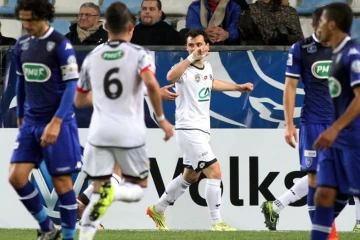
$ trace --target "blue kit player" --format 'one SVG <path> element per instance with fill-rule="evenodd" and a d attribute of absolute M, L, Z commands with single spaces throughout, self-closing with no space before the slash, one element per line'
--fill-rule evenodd
<path fill-rule="evenodd" d="M 22 203 L 33 216 L 39 224 L 38 239 L 57 239 L 62 234 L 64 240 L 74 239 L 77 214 L 77 205 L 75 193 L 73 189 L 71 173 L 80 171 L 82 165 L 76 120 L 74 114 L 73 102 L 78 76 L 78 68 L 73 47 L 67 39 L 46 23 L 54 18 L 54 7 L 46 0 L 17 0 L 16 14 L 28 34 L 18 39 L 14 51 L 17 64 L 17 117 L 19 132 L 11 161 L 9 181 L 18 194 Z M 43 159 L 51 176 L 55 190 L 58 195 L 62 229 L 60 233 L 49 218 L 44 208 L 41 204 L 39 193 L 29 181 L 29 175 L 33 168 L 38 167 Z"/>
<path fill-rule="evenodd" d="M 315 31 L 311 36 L 294 44 L 289 52 L 286 71 L 286 80 L 284 94 L 284 113 L 286 121 L 286 126 L 285 141 L 292 147 L 296 148 L 297 134 L 293 119 L 297 86 L 300 78 L 304 84 L 305 96 L 301 112 L 299 139 L 299 151 L 301 170 L 306 172 L 307 176 L 297 181 L 293 187 L 282 196 L 274 201 L 265 202 L 262 206 L 262 210 L 265 216 L 265 224 L 271 230 L 276 230 L 276 226 L 280 211 L 286 206 L 302 198 L 308 194 L 307 199 L 309 214 L 312 221 L 314 210 L 314 198 L 316 183 L 316 171 L 320 152 L 314 151 L 312 146 L 318 136 L 331 124 L 332 118 L 332 114 L 331 99 L 328 88 L 328 81 L 329 71 L 331 63 L 332 49 L 324 43 L 319 41 L 316 33 L 323 8 L 317 8 L 313 14 L 313 21 L 312 25 Z M 336 238 L 336 231 L 334 227 L 334 238 Z"/>
<path fill-rule="evenodd" d="M 322 133 L 314 143 L 314 148 L 318 151 L 323 151 L 319 159 L 319 165 L 317 171 L 317 188 L 315 196 L 315 204 L 316 206 L 312 228 L 311 237 L 312 240 L 326 240 L 331 230 L 331 225 L 335 217 L 340 213 L 342 209 L 336 209 L 337 196 L 341 195 L 348 196 L 360 196 L 360 190 L 360 109 L 360 46 L 351 40 L 349 35 L 353 19 L 353 13 L 349 5 L 342 3 L 333 3 L 326 6 L 325 7 L 320 20 L 318 31 L 318 35 L 321 41 L 329 42 L 333 50 L 332 65 L 330 72 L 328 81 L 330 94 L 332 98 L 333 114 L 333 121 L 331 126 Z"/>

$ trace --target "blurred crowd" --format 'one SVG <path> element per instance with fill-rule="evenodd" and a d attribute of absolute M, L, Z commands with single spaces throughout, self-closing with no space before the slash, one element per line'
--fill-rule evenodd
<path fill-rule="evenodd" d="M 291 45 L 297 41 L 304 38 L 301 27 L 299 17 L 295 9 L 289 5 L 288 0 L 259 0 L 254 3 L 249 4 L 244 0 L 200 0 L 194 1 L 189 5 L 186 17 L 186 27 L 178 32 L 166 19 L 166 15 L 162 8 L 161 0 L 143 0 L 139 16 L 138 22 L 135 28 L 131 42 L 136 44 L 145 46 L 156 45 L 185 45 L 185 35 L 190 29 L 199 28 L 205 29 L 209 36 L 212 44 L 219 45 Z M 97 45 L 107 41 L 107 33 L 101 20 L 100 7 L 91 2 L 81 4 L 78 15 L 77 22 L 70 26 L 69 31 L 65 36 L 71 41 L 73 45 Z M 1 35 L 1 24 L 0 26 L 0 45 L 13 45 L 16 40 L 7 38 Z"/>

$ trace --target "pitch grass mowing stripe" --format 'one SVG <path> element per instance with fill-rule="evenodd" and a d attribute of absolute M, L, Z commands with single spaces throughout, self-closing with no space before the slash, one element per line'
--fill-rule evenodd
<path fill-rule="evenodd" d="M 306 231 L 277 231 L 273 232 L 265 231 L 248 231 L 226 232 L 196 231 L 160 231 L 138 230 L 106 230 L 97 232 L 95 240 L 170 240 L 186 240 L 190 239 L 201 240 L 275 240 L 306 240 L 310 238 L 310 233 Z M 0 229 L 0 240 L 29 240 L 36 239 L 36 229 Z M 340 239 L 347 240 L 360 240 L 360 233 L 348 232 L 340 232 L 339 235 Z M 78 239 L 78 233 L 75 239 Z"/>

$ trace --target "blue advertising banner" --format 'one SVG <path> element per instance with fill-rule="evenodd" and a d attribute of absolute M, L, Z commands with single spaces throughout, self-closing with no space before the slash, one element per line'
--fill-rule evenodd
<path fill-rule="evenodd" d="M 250 94 L 242 94 L 239 92 L 212 92 L 211 109 L 211 128 L 283 128 L 285 123 L 284 119 L 282 102 L 284 86 L 287 53 L 282 51 L 232 51 L 230 52 L 211 52 L 207 59 L 212 64 L 214 78 L 229 82 L 240 83 L 250 82 L 254 84 L 254 91 Z M 15 62 L 10 51 L 7 55 L 7 73 L 5 77 L 3 93 L 0 112 L 1 127 L 6 128 L 11 128 L 16 127 L 16 108 L 15 87 L 16 83 Z M 157 69 L 157 78 L 161 86 L 169 85 L 166 79 L 166 75 L 170 68 L 183 59 L 187 57 L 187 52 L 167 52 L 158 51 L 153 52 Z M 92 109 L 77 110 L 77 117 L 79 128 L 87 128 L 89 125 Z M 297 91 L 296 104 L 294 116 L 295 125 L 299 124 L 300 111 L 304 95 L 303 87 L 300 81 Z M 164 102 L 164 108 L 166 117 L 174 124 L 175 116 L 175 102 Z M 149 128 L 157 128 L 150 106 L 147 103 L 145 109 L 146 117 L 145 122 Z M 81 65 L 88 52 L 89 51 L 77 51 L 77 60 L 80 67 Z"/>

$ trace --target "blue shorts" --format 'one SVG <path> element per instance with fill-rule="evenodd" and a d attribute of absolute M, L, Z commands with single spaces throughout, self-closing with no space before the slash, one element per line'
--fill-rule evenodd
<path fill-rule="evenodd" d="M 360 153 L 359 149 L 349 150 L 345 150 L 333 148 L 330 148 L 330 150 L 324 150 L 319 160 L 319 165 L 317 175 L 317 186 L 325 186 L 337 188 L 340 193 L 347 194 L 353 196 L 360 196 Z"/>
<path fill-rule="evenodd" d="M 322 132 L 327 129 L 330 125 L 326 124 L 305 124 L 307 125 L 302 125 L 300 126 L 299 135 L 299 151 L 301 170 L 303 171 L 316 172 L 320 153 L 314 150 L 313 149 L 313 145 L 315 141 Z"/>
<path fill-rule="evenodd" d="M 78 135 L 78 131 L 76 122 L 75 120 L 68 123 L 63 123 L 57 140 L 54 144 L 47 147 L 41 147 L 40 144 L 41 140 L 40 139 L 45 126 L 35 126 L 24 123 L 21 127 L 16 142 L 16 147 L 13 152 L 11 163 L 35 163 L 38 167 L 43 160 L 44 160 L 50 175 L 61 175 L 80 171 L 82 165 L 81 154 L 81 150 Z"/>

